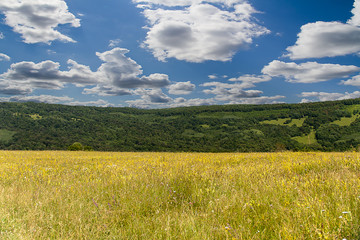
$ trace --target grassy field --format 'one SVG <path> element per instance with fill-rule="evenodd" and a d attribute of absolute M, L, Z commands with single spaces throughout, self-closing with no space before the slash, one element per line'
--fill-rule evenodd
<path fill-rule="evenodd" d="M 255 153 L 248 154 L 144 153 L 57 152 L 22 152 L 0 151 L 0 239 L 181 239 L 360 239 L 360 161 L 358 153 Z"/>
<path fill-rule="evenodd" d="M 314 130 L 312 130 L 309 135 L 303 136 L 294 137 L 291 139 L 293 139 L 299 142 L 299 143 L 306 144 L 313 144 L 317 143 L 316 137 L 315 133 L 316 134 Z"/>
<path fill-rule="evenodd" d="M 285 118 L 279 118 L 281 119 L 271 120 L 267 120 L 260 123 L 265 124 L 282 125 L 286 125 L 291 126 L 296 125 L 294 126 L 300 127 L 302 126 L 306 118 L 297 119 Z M 291 122 L 287 123 L 285 123 L 289 121 Z"/>
<path fill-rule="evenodd" d="M 15 133 L 16 132 L 6 130 L 4 129 L 0 129 L 0 141 L 2 141 L 6 142 L 10 141 Z"/>
<path fill-rule="evenodd" d="M 345 117 L 341 118 L 341 120 L 334 121 L 333 124 L 335 124 L 339 126 L 350 126 L 350 124 L 354 122 L 359 116 L 358 115 L 354 115 L 351 117 Z"/>

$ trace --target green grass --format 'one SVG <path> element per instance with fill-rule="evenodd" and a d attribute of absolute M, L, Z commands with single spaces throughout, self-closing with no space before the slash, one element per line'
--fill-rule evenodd
<path fill-rule="evenodd" d="M 287 120 L 291 120 L 291 118 L 279 118 L 281 119 L 272 120 L 268 120 L 261 122 L 261 124 L 265 124 L 280 125 L 286 125 L 284 124 Z"/>
<path fill-rule="evenodd" d="M 303 136 L 294 137 L 291 139 L 293 139 L 300 143 L 304 144 L 309 145 L 317 143 L 317 141 L 315 137 L 315 130 L 312 130 L 309 135 Z"/>
<path fill-rule="evenodd" d="M 29 116 L 34 120 L 38 120 L 43 119 L 41 118 L 43 117 L 38 114 L 30 114 Z"/>
<path fill-rule="evenodd" d="M 335 124 L 339 126 L 350 126 L 350 124 L 354 122 L 359 116 L 358 115 L 354 115 L 351 117 L 344 117 L 340 119 L 342 120 L 338 120 L 331 123 L 334 124 Z"/>
<path fill-rule="evenodd" d="M 298 127 L 304 126 L 303 125 L 303 124 L 306 119 L 307 118 L 303 118 L 299 119 L 292 119 L 292 122 L 289 124 L 290 126 L 295 125 Z"/>
<path fill-rule="evenodd" d="M 7 142 L 9 142 L 11 140 L 13 136 L 16 132 L 7 130 L 5 129 L 0 129 L 0 141 Z"/>
<path fill-rule="evenodd" d="M 359 104 L 355 104 L 355 105 L 348 106 L 346 109 L 351 113 L 353 113 L 354 110 L 360 110 L 360 105 Z"/>
<path fill-rule="evenodd" d="M 267 120 L 260 123 L 263 124 L 271 124 L 275 125 L 290 126 L 296 125 L 297 127 L 301 127 L 303 124 L 306 118 L 297 119 L 285 118 L 279 118 L 281 119 L 271 120 Z M 286 124 L 285 122 L 289 121 L 290 119 L 291 121 L 291 122 Z"/>

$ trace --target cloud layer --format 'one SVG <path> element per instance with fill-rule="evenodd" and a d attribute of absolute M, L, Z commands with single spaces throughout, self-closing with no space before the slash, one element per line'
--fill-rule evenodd
<path fill-rule="evenodd" d="M 207 60 L 220 61 L 229 61 L 238 50 L 246 48 L 253 42 L 253 38 L 269 33 L 269 30 L 257 24 L 252 15 L 257 12 L 250 4 L 243 1 L 236 0 L 228 1 L 223 0 L 201 1 L 179 1 L 157 0 L 142 1 L 136 0 L 138 7 L 144 8 L 143 13 L 149 22 L 147 36 L 144 42 L 144 46 L 150 50 L 159 61 L 164 61 L 168 58 L 173 58 L 190 62 L 203 62 Z"/>
<path fill-rule="evenodd" d="M 0 11 L 2 11 L 5 16 L 5 24 L 13 28 L 13 30 L 21 35 L 25 43 L 45 43 L 50 44 L 52 41 L 57 40 L 65 42 L 76 42 L 71 38 L 61 33 L 58 30 L 59 25 L 69 24 L 73 27 L 80 27 L 80 20 L 76 18 L 73 14 L 69 12 L 66 2 L 63 0 L 2 0 L 0 2 Z"/>

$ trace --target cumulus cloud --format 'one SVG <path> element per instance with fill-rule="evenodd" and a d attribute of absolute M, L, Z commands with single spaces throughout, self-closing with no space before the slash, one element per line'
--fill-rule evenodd
<path fill-rule="evenodd" d="M 242 82 L 257 83 L 266 82 L 271 80 L 272 78 L 270 76 L 266 75 L 255 75 L 247 74 L 245 75 L 240 76 L 237 78 L 233 78 L 229 79 L 229 81 L 238 82 Z"/>
<path fill-rule="evenodd" d="M 151 50 L 154 56 L 163 62 L 168 58 L 173 58 L 190 62 L 203 62 L 207 60 L 220 61 L 229 61 L 238 50 L 246 48 L 253 42 L 253 39 L 270 32 L 266 28 L 257 24 L 252 15 L 257 12 L 249 3 L 237 0 L 230 1 L 220 0 L 203 1 L 191 0 L 168 1 L 164 0 L 151 0 L 147 1 L 133 0 L 139 7 L 144 8 L 143 13 L 149 22 L 147 36 L 144 42 L 144 46 Z"/>
<path fill-rule="evenodd" d="M 168 76 L 169 75 L 156 73 L 148 76 L 140 76 L 143 72 L 142 67 L 129 57 L 125 56 L 129 51 L 129 50 L 122 48 L 115 48 L 111 50 L 103 53 L 95 53 L 104 63 L 98 68 L 98 73 L 103 76 L 104 80 L 109 84 L 121 88 L 137 88 L 141 87 L 146 88 L 165 87 L 169 85 L 170 83 Z"/>
<path fill-rule="evenodd" d="M 169 107 L 183 107 L 196 106 L 200 106 L 207 105 L 216 104 L 216 100 L 212 98 L 206 99 L 197 98 L 191 99 L 187 99 L 181 97 L 174 99 L 169 105 Z"/>
<path fill-rule="evenodd" d="M 266 82 L 270 81 L 272 78 L 268 75 L 255 75 L 245 74 L 247 75 L 243 75 L 236 78 L 230 78 L 229 81 L 234 82 L 239 82 L 238 85 L 240 85 L 244 88 L 250 88 L 255 87 L 255 84 L 259 83 Z"/>
<path fill-rule="evenodd" d="M 345 85 L 355 86 L 360 87 L 360 75 L 357 75 L 351 78 L 352 79 L 342 81 L 341 83 Z"/>
<path fill-rule="evenodd" d="M 295 45 L 287 48 L 288 54 L 284 55 L 294 60 L 296 59 L 317 58 L 341 56 L 360 53 L 360 0 L 355 0 L 352 12 L 354 16 L 346 22 L 348 23 L 334 22 L 326 22 L 320 21 L 313 23 L 309 23 L 302 26 Z"/>
<path fill-rule="evenodd" d="M 202 91 L 207 94 L 212 94 L 216 95 L 216 98 L 222 101 L 228 101 L 235 98 L 243 98 L 248 97 L 246 98 L 257 97 L 264 92 L 257 90 L 242 90 L 247 87 L 241 84 L 231 84 L 219 82 L 209 82 L 201 85 L 201 86 L 206 87 L 213 87 L 210 89 L 206 89 Z"/>
<path fill-rule="evenodd" d="M 7 55 L 6 54 L 0 53 L 0 61 L 10 61 L 11 58 Z"/>
<path fill-rule="evenodd" d="M 28 94 L 32 92 L 32 88 L 31 87 L 20 83 L 3 81 L 0 78 L 0 94 L 7 95 L 24 95 Z"/>
<path fill-rule="evenodd" d="M 212 80 L 216 79 L 219 77 L 217 75 L 213 74 L 212 75 L 208 75 L 208 78 Z"/>
<path fill-rule="evenodd" d="M 9 85 L 16 84 L 19 86 L 28 86 L 28 88 L 57 89 L 63 88 L 65 83 L 72 83 L 78 85 L 89 84 L 93 84 L 97 81 L 96 77 L 96 73 L 92 72 L 88 66 L 81 65 L 76 62 L 72 60 L 68 60 L 69 67 L 69 71 L 59 71 L 60 64 L 49 60 L 38 63 L 28 62 L 21 62 L 12 64 L 8 71 L 0 75 L 0 83 Z"/>
<path fill-rule="evenodd" d="M 152 103 L 157 103 L 155 104 L 163 103 L 167 103 L 171 101 L 172 100 L 170 97 L 163 93 L 161 89 L 137 89 L 133 91 L 135 95 L 141 95 L 141 97 L 145 102 Z"/>
<path fill-rule="evenodd" d="M 41 95 L 35 96 L 37 95 L 33 96 L 20 96 L 2 97 L 1 96 L 0 101 L 5 102 L 34 102 L 39 103 L 58 104 L 73 105 L 73 106 L 77 105 L 78 106 L 101 106 L 105 107 L 112 106 L 109 102 L 101 99 L 94 101 L 80 102 L 82 101 L 74 101 L 74 98 L 73 98 L 66 96 Z"/>
<path fill-rule="evenodd" d="M 142 88 L 133 90 L 133 94 L 141 96 L 141 99 L 131 100 L 126 101 L 126 102 L 130 107 L 143 108 L 147 108 L 150 106 L 164 106 L 172 101 L 173 101 L 173 99 L 163 93 L 161 89 L 140 89 Z"/>
<path fill-rule="evenodd" d="M 316 101 L 328 101 L 343 100 L 348 99 L 359 98 L 360 96 L 360 91 L 356 91 L 352 93 L 344 92 L 346 93 L 337 93 L 317 92 L 305 92 L 301 93 L 300 97 L 304 97 L 305 98 L 300 101 L 303 103 L 311 102 Z"/>
<path fill-rule="evenodd" d="M 211 98 L 205 99 L 197 98 L 191 99 L 187 99 L 180 97 L 178 98 L 172 99 L 165 103 L 160 103 L 152 102 L 143 98 L 142 99 L 132 100 L 126 101 L 126 102 L 130 107 L 143 108 L 143 109 L 150 108 L 167 108 L 182 107 L 199 106 L 216 104 L 217 102 L 215 99 Z"/>
<path fill-rule="evenodd" d="M 185 82 L 178 82 L 169 86 L 168 89 L 169 89 L 169 93 L 175 95 L 185 95 L 189 94 L 194 91 L 196 86 L 189 81 Z"/>
<path fill-rule="evenodd" d="M 214 81 L 205 83 L 200 86 L 205 87 L 211 87 L 202 91 L 207 94 L 215 95 L 214 99 L 219 102 L 224 102 L 228 104 L 258 104 L 265 103 L 263 104 L 271 103 L 275 103 L 277 99 L 284 98 L 284 96 L 262 96 L 263 92 L 259 90 L 249 89 L 251 90 L 244 90 L 246 89 L 253 88 L 257 85 L 254 84 L 271 81 L 272 77 L 268 75 L 256 75 L 246 74 L 240 76 L 236 78 L 230 78 L 228 81 L 230 82 L 218 82 Z"/>
<path fill-rule="evenodd" d="M 38 96 L 14 96 L 7 98 L 1 98 L 1 101 L 14 102 L 28 102 L 47 103 L 52 104 L 63 103 L 71 101 L 74 99 L 67 96 L 60 96 L 44 95 L 40 95 Z"/>
<path fill-rule="evenodd" d="M 80 64 L 70 58 L 67 62 L 68 66 L 68 71 L 60 71 L 60 63 L 54 62 L 49 60 L 38 63 L 24 61 L 12 64 L 6 72 L 0 75 L 0 86 L 2 87 L 0 93 L 7 94 L 27 94 L 33 91 L 33 89 L 51 89 L 58 90 L 64 88 L 66 84 L 71 83 L 78 87 L 93 86 L 92 88 L 85 88 L 83 94 L 96 94 L 106 96 L 110 96 L 130 95 L 133 93 L 128 89 L 139 88 L 161 88 L 170 85 L 170 81 L 168 75 L 164 74 L 156 73 L 146 76 L 142 75 L 142 67 L 133 60 L 124 55 L 130 51 L 120 48 L 116 48 L 102 53 L 96 53 L 99 58 L 104 62 L 96 71 L 92 71 L 89 66 Z"/>
<path fill-rule="evenodd" d="M 114 105 L 105 100 L 101 99 L 94 101 L 70 101 L 65 103 L 66 105 L 79 106 L 97 106 L 106 107 L 110 107 L 114 106 Z"/>
<path fill-rule="evenodd" d="M 355 26 L 338 22 L 317 22 L 307 24 L 301 27 L 301 31 L 298 35 L 297 41 L 295 45 L 287 48 L 288 54 L 287 56 L 293 59 L 318 58 L 341 56 L 354 53 L 360 53 L 360 28 Z"/>
<path fill-rule="evenodd" d="M 275 96 L 263 96 L 251 98 L 243 98 L 235 100 L 229 102 L 229 104 L 254 104 L 258 105 L 265 104 L 270 104 L 283 103 L 283 101 L 279 101 L 280 99 L 284 99 L 286 97 L 281 95 L 277 95 Z"/>
<path fill-rule="evenodd" d="M 352 11 L 353 17 L 348 21 L 348 25 L 349 24 L 356 26 L 360 26 L 360 0 L 355 0 L 354 5 L 354 7 Z"/>
<path fill-rule="evenodd" d="M 73 39 L 59 32 L 59 25 L 69 24 L 73 27 L 80 27 L 80 20 L 76 18 L 73 14 L 68 11 L 68 6 L 64 0 L 50 0 L 52 1 L 44 0 L 1 0 L 0 5 L 0 11 L 2 11 L 5 16 L 5 24 L 13 28 L 13 31 L 19 33 L 23 38 L 25 43 L 45 43 L 50 44 L 52 41 L 57 40 L 65 42 L 75 42 Z"/>
<path fill-rule="evenodd" d="M 207 1 L 201 0 L 133 0 L 133 2 L 138 4 L 137 6 L 141 8 L 146 8 L 153 7 L 157 5 L 159 5 L 165 7 L 180 7 L 189 6 L 195 4 L 199 4 L 203 2 L 221 4 L 225 6 L 230 7 L 241 2 L 243 2 L 243 0 L 206 0 Z"/>
<path fill-rule="evenodd" d="M 100 84 L 98 84 L 98 85 L 92 88 L 85 88 L 82 93 L 85 94 L 91 95 L 110 96 L 121 96 L 132 95 L 132 93 L 129 89 L 125 89 L 119 88 L 112 86 L 108 86 Z"/>
<path fill-rule="evenodd" d="M 246 81 L 241 83 L 233 83 L 211 82 L 205 83 L 200 86 L 207 87 L 213 87 L 202 91 L 207 94 L 215 95 L 214 99 L 217 103 L 236 104 L 265 104 L 278 103 L 278 99 L 286 98 L 283 96 L 278 95 L 276 96 L 260 96 L 264 93 L 259 90 L 244 90 L 244 89 L 255 86 L 251 83 Z M 249 78 L 252 75 L 248 75 Z"/>
<path fill-rule="evenodd" d="M 262 69 L 262 73 L 266 74 L 270 76 L 275 77 L 281 76 L 286 78 L 287 81 L 295 83 L 313 83 L 327 81 L 334 79 L 345 78 L 354 73 L 360 71 L 359 67 L 351 65 L 327 64 L 322 64 L 315 62 L 310 62 L 299 64 L 293 62 L 287 63 L 280 61 L 274 60 Z"/>

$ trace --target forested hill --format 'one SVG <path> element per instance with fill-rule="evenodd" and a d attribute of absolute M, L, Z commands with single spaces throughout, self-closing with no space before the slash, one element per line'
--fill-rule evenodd
<path fill-rule="evenodd" d="M 360 146 L 360 99 L 302 104 L 244 105 L 206 106 L 168 109 L 144 110 L 129 108 L 111 108 L 70 106 L 33 103 L 0 103 L 0 149 L 37 150 L 66 150 L 75 142 L 79 142 L 88 149 L 103 151 L 190 151 L 213 152 L 256 152 L 290 150 L 298 151 L 305 150 L 338 151 L 354 150 Z"/>

